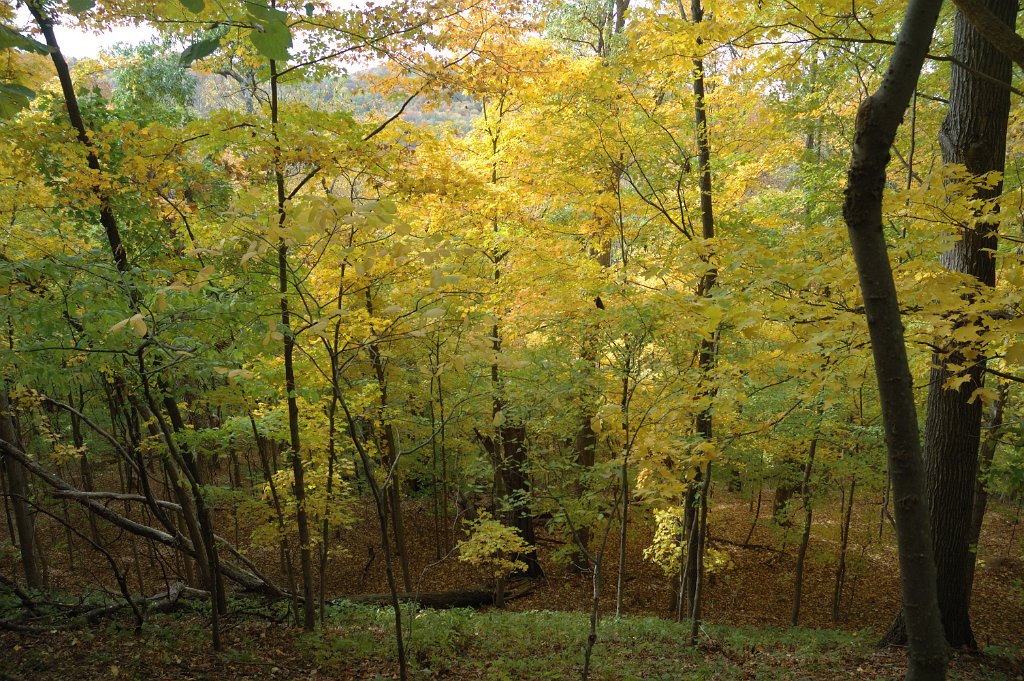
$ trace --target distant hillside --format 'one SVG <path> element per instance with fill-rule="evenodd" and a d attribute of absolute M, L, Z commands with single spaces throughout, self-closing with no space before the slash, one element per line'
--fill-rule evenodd
<path fill-rule="evenodd" d="M 390 116 L 398 112 L 408 94 L 400 93 L 387 97 L 371 90 L 370 83 L 374 76 L 382 75 L 379 70 L 369 70 L 339 78 L 288 83 L 282 87 L 283 101 L 302 101 L 315 109 L 328 110 L 347 109 L 357 118 Z M 402 118 L 407 121 L 428 126 L 452 126 L 461 133 L 470 130 L 473 121 L 481 112 L 480 104 L 470 97 L 459 93 L 453 93 L 440 100 L 429 101 L 424 97 L 418 97 L 405 108 Z M 196 107 L 202 114 L 226 105 L 244 108 L 251 103 L 251 95 L 243 85 L 245 78 L 237 73 L 221 72 L 201 75 Z"/>

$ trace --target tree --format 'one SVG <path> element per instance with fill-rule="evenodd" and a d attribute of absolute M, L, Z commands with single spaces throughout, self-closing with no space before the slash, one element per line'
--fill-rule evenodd
<path fill-rule="evenodd" d="M 909 648 L 908 681 L 944 679 L 947 657 L 936 593 L 936 579 L 915 403 L 899 305 L 882 224 L 882 199 L 892 144 L 919 77 L 941 7 L 941 0 L 910 0 L 886 74 L 877 91 L 862 102 L 858 110 L 848 184 L 843 210 L 858 271 L 870 335 L 885 429 L 893 488 L 896 498 L 896 522 L 902 593 Z"/>
<path fill-rule="evenodd" d="M 971 526 L 984 403 L 978 390 L 984 387 L 986 362 L 983 349 L 956 340 L 956 330 L 983 324 L 984 316 L 973 311 L 986 302 L 985 288 L 995 287 L 999 218 L 983 208 L 969 224 L 958 225 L 959 237 L 954 246 L 939 257 L 944 269 L 973 277 L 964 282 L 962 296 L 969 309 L 953 311 L 952 333 L 944 339 L 938 339 L 930 373 L 924 440 L 924 461 L 937 575 L 938 600 L 947 642 L 953 647 L 977 646 L 970 624 L 969 611 L 974 548 L 971 544 Z M 938 136 L 944 165 L 962 165 L 972 177 L 993 179 L 978 187 L 973 197 L 982 203 L 1000 196 L 1003 190 L 1002 176 L 1005 167 L 1007 126 L 1010 108 L 1011 60 L 981 35 L 958 9 L 955 20 L 948 113 Z M 986 0 L 985 7 L 1012 29 L 1016 21 L 1017 3 L 1009 0 Z"/>

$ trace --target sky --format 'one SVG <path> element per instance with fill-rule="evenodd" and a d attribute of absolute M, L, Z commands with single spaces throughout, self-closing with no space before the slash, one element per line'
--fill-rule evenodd
<path fill-rule="evenodd" d="M 75 26 L 74 20 L 66 19 L 66 24 L 55 26 L 55 33 L 62 52 L 68 58 L 79 58 L 94 57 L 118 43 L 138 44 L 156 36 L 156 31 L 149 25 L 121 27 L 98 34 Z M 18 6 L 15 23 L 22 28 L 29 27 L 34 25 L 28 10 L 23 6 Z"/>

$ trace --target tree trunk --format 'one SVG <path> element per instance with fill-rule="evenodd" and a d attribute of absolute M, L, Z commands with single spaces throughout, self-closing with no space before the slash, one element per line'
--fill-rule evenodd
<path fill-rule="evenodd" d="M 27 584 L 30 588 L 43 588 L 45 583 L 35 528 L 34 518 L 29 500 L 29 487 L 26 473 L 22 465 L 9 456 L 4 456 L 3 460 L 7 490 L 13 510 L 21 561 Z M 0 381 L 0 438 L 20 447 L 20 443 L 11 412 L 7 390 L 6 381 Z"/>
<path fill-rule="evenodd" d="M 974 357 L 970 348 L 951 344 L 933 357 L 925 432 L 924 458 L 937 572 L 938 599 L 947 641 L 951 646 L 977 648 L 969 617 L 972 569 L 971 526 L 983 406 L 981 399 L 971 399 L 975 390 L 983 385 L 985 362 Z M 944 164 L 963 164 L 972 175 L 1004 171 L 1010 96 L 1007 86 L 1012 78 L 1012 61 L 983 38 L 958 10 L 955 20 L 953 58 L 973 71 L 952 65 L 949 109 L 940 131 L 939 138 Z M 993 254 L 998 245 L 995 224 L 987 220 L 964 229 L 954 247 L 940 257 L 946 270 L 971 275 L 986 287 L 995 285 L 995 262 Z M 986 6 L 1012 28 L 1015 24 L 1017 8 L 1016 0 L 986 0 Z M 949 368 L 949 364 L 970 365 L 969 380 L 956 390 L 946 389 L 947 380 L 962 373 Z M 1002 192 L 1002 182 L 978 192 L 978 198 L 998 197 Z"/>
<path fill-rule="evenodd" d="M 700 513 L 696 545 L 697 561 L 696 578 L 692 600 L 691 615 L 691 626 L 689 643 L 691 647 L 697 645 L 699 629 L 702 617 L 702 595 L 705 581 L 704 556 L 707 537 L 707 521 L 712 469 L 712 463 L 708 462 L 705 471 L 704 480 L 701 492 Z"/>
<path fill-rule="evenodd" d="M 282 237 L 278 247 L 278 280 L 280 296 L 280 319 L 283 335 L 283 356 L 285 372 L 285 389 L 288 415 L 290 455 L 293 477 L 293 494 L 295 498 L 303 598 L 303 625 L 305 630 L 313 631 L 316 621 L 316 604 L 314 597 L 311 541 L 305 499 L 304 464 L 302 454 L 293 356 L 295 343 L 294 333 L 290 327 L 290 312 L 288 302 L 288 247 Z M 286 200 L 284 169 L 277 143 L 278 110 L 278 79 L 276 62 L 271 59 L 271 122 L 277 155 L 274 164 L 278 218 L 278 226 L 283 229 L 286 221 Z"/>
<path fill-rule="evenodd" d="M 979 455 L 979 462 L 975 485 L 969 540 L 972 554 L 970 564 L 969 587 L 973 587 L 975 572 L 977 563 L 978 545 L 988 500 L 988 472 L 999 442 L 998 437 L 1003 421 L 1003 416 L 1009 388 L 1007 382 L 1001 382 L 998 389 L 998 396 L 992 405 L 990 418 L 986 428 L 986 434 Z"/>
<path fill-rule="evenodd" d="M 802 596 L 804 569 L 807 549 L 811 530 L 813 509 L 810 502 L 810 479 L 818 441 L 817 436 L 811 441 L 804 471 L 801 492 L 804 514 L 803 530 L 799 547 L 795 569 L 793 606 L 790 625 L 795 626 L 799 623 Z"/>
<path fill-rule="evenodd" d="M 888 68 L 877 91 L 863 101 L 858 111 L 843 212 L 856 262 L 870 336 L 895 499 L 897 540 L 903 603 L 907 614 L 908 642 L 908 681 L 940 681 L 945 678 L 947 655 L 936 594 L 935 569 L 912 377 L 909 370 L 901 314 L 883 229 L 882 202 L 891 145 L 915 89 L 943 1 L 939 0 L 910 0 Z"/>
<path fill-rule="evenodd" d="M 845 513 L 841 530 L 839 556 L 835 576 L 832 604 L 832 622 L 837 623 L 840 618 L 843 588 L 845 583 L 846 569 L 846 557 L 848 548 L 856 482 L 856 478 L 851 478 L 849 494 L 846 504 Z"/>

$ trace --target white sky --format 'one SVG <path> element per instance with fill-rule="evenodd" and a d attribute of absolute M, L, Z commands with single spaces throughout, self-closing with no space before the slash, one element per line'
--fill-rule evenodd
<path fill-rule="evenodd" d="M 55 26 L 55 33 L 62 52 L 65 56 L 77 58 L 94 57 L 118 43 L 136 44 L 144 42 L 157 35 L 156 31 L 148 25 L 121 27 L 99 34 L 79 28 L 72 19 L 64 16 L 65 24 Z M 21 29 L 34 26 L 28 10 L 23 6 L 17 7 L 15 23 Z M 41 41 L 41 37 L 36 37 Z"/>

